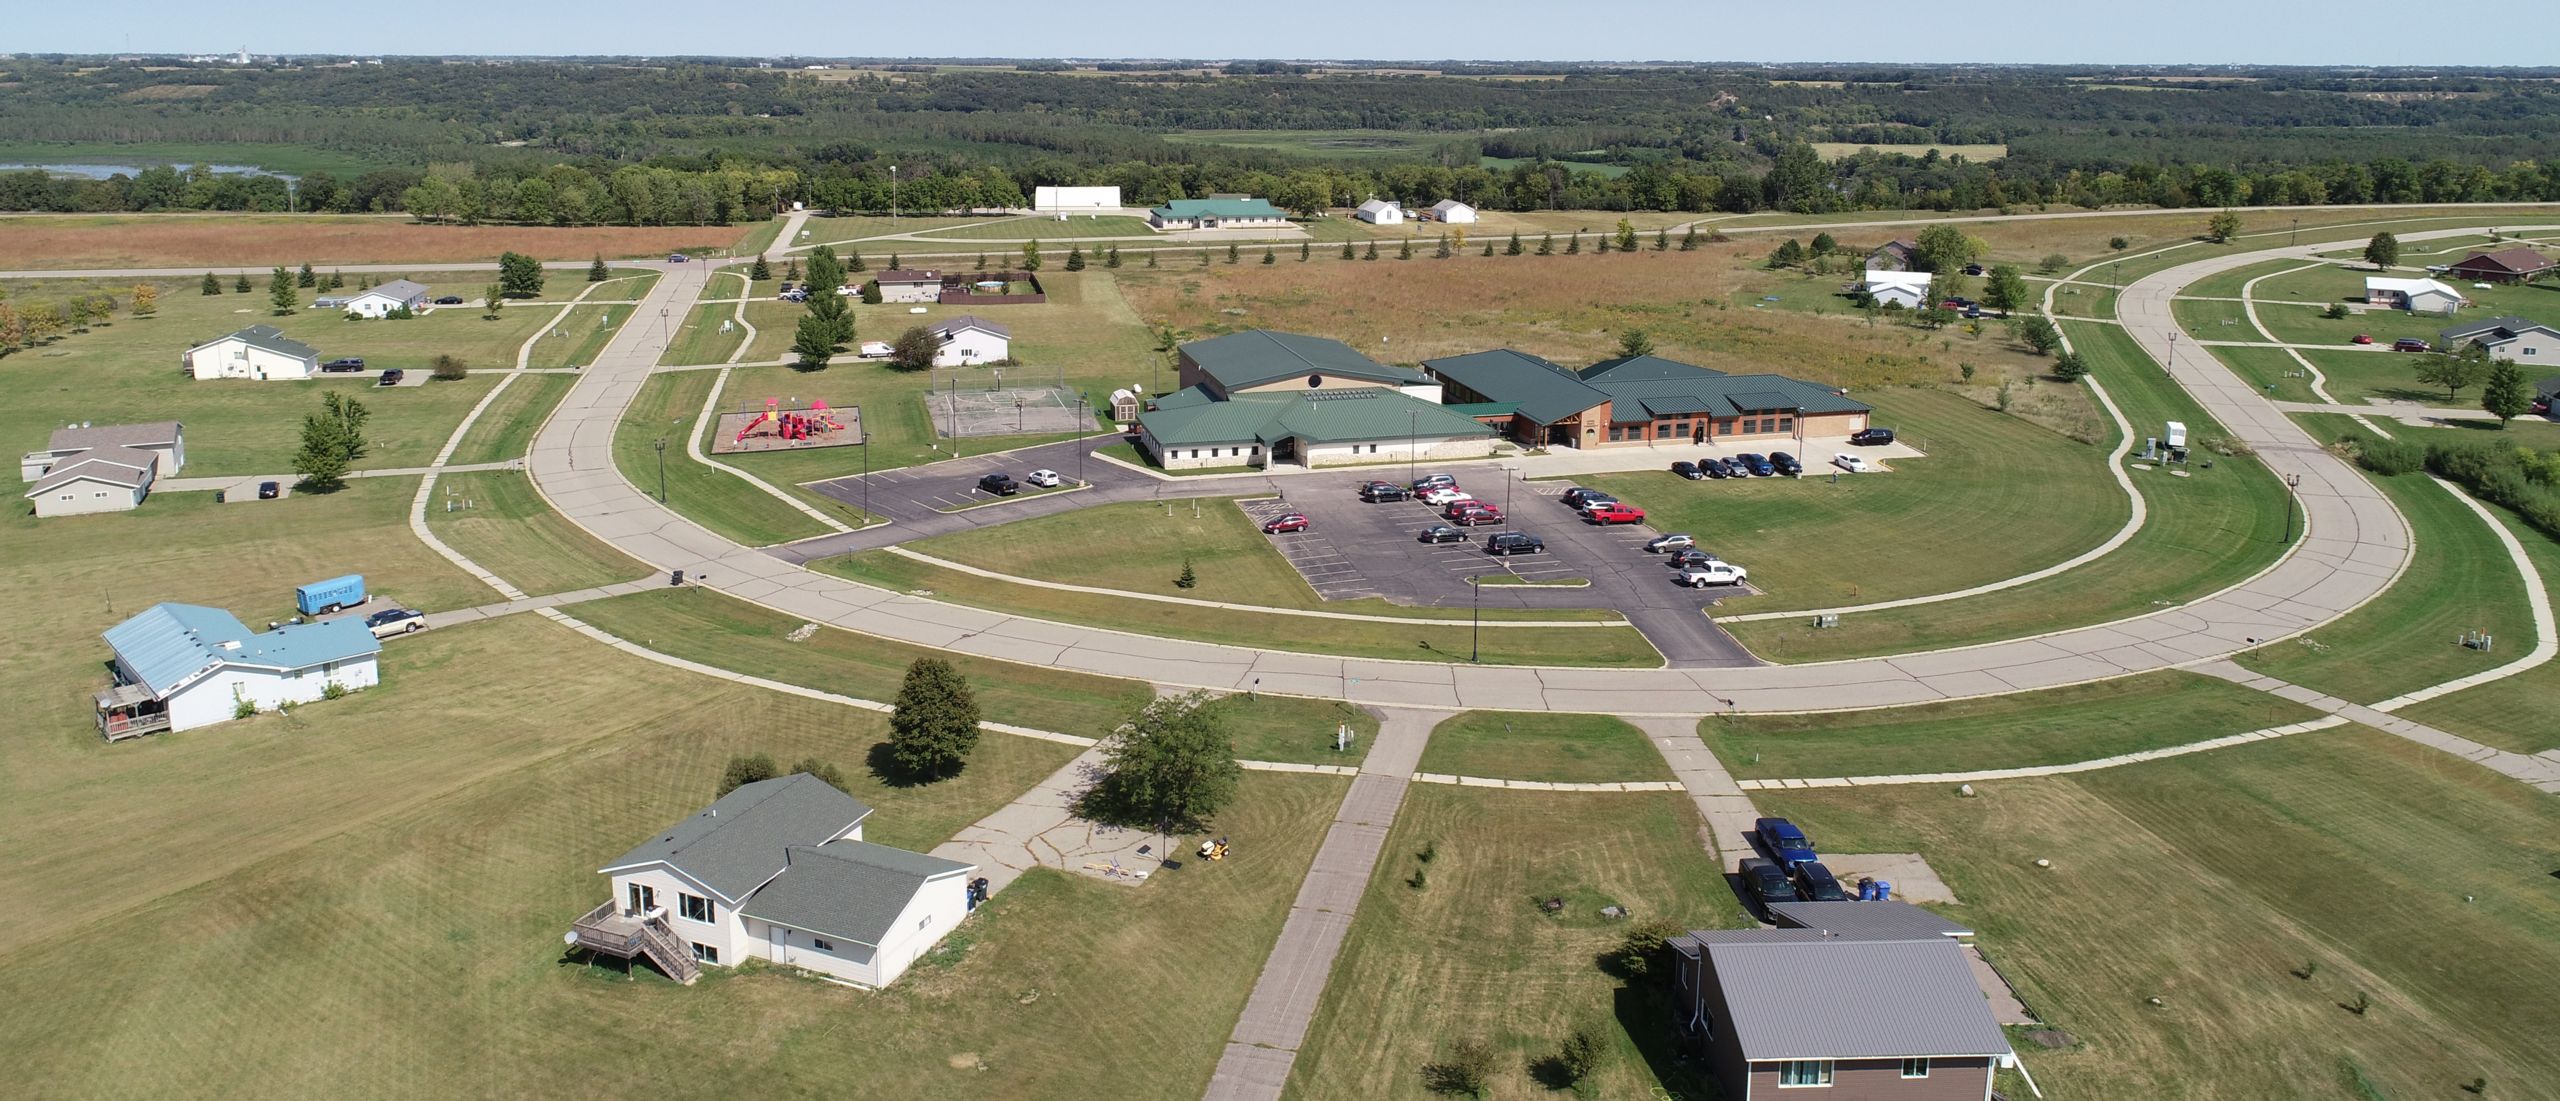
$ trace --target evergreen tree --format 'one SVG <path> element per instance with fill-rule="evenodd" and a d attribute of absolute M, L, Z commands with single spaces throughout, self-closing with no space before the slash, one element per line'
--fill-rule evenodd
<path fill-rule="evenodd" d="M 1821 232 L 1810 243 L 1811 254 L 1817 256 L 1826 256 L 1838 250 L 1837 242 L 1829 232 Z"/>
<path fill-rule="evenodd" d="M 1105 254 L 1105 267 L 1109 269 L 1119 269 L 1123 264 L 1120 247 L 1116 244 L 1112 244 L 1107 247 Z"/>
<path fill-rule="evenodd" d="M 868 270 L 867 262 L 860 252 L 858 248 L 853 248 L 840 262 L 843 270 L 856 273 Z M 894 261 L 890 266 L 895 269 Z M 819 246 L 824 248 L 829 246 Z"/>
<path fill-rule="evenodd" d="M 1654 355 L 1655 347 L 1649 335 L 1642 329 L 1629 329 L 1622 333 L 1619 346 L 1619 356 L 1629 358 Z"/>
<path fill-rule="evenodd" d="M 1230 264 L 1238 263 L 1240 258 L 1239 244 L 1231 241 L 1226 249 L 1226 262 Z"/>
<path fill-rule="evenodd" d="M 1667 228 L 1658 229 L 1653 246 L 1653 251 L 1660 252 L 1668 250 L 1670 245 Z"/>
<path fill-rule="evenodd" d="M 2054 372 L 2056 377 L 2066 382 L 2075 382 L 2087 375 L 2089 370 L 2085 362 L 2077 351 L 2066 351 L 2057 358 Z M 2003 386 L 2008 385 L 2004 378 Z"/>
<path fill-rule="evenodd" d="M 1700 239 L 1694 224 L 1686 229 L 1678 247 L 1680 251 L 1694 251 Z"/>
<path fill-rule="evenodd" d="M 824 369 L 838 348 L 834 324 L 814 314 L 804 314 L 797 322 L 792 350 L 799 360 L 798 367 L 806 372 Z"/>
<path fill-rule="evenodd" d="M 783 278 L 787 281 L 798 283 L 801 278 L 801 270 L 797 258 L 791 258 L 786 260 L 786 267 Z M 603 270 L 600 263 L 598 267 L 591 270 L 590 279 L 596 278 L 595 273 Z"/>
<path fill-rule="evenodd" d="M 965 766 L 979 739 L 980 711 L 969 682 L 947 661 L 927 656 L 909 665 L 897 696 L 891 720 L 890 755 L 897 765 L 912 776 L 935 778 L 956 774 Z"/>
<path fill-rule="evenodd" d="M 1772 269 L 1791 267 L 1800 263 L 1804 257 L 1802 247 L 1796 239 L 1789 238 L 1772 250 L 1766 261 L 1766 266 Z"/>
<path fill-rule="evenodd" d="M 1147 254 L 1145 266 L 1150 269 L 1158 268 L 1159 264 L 1159 259 L 1156 250 L 1150 249 Z"/>
<path fill-rule="evenodd" d="M 1452 255 L 1452 248 L 1448 238 L 1445 234 L 1438 237 L 1435 253 L 1435 259 L 1449 259 Z"/>
<path fill-rule="evenodd" d="M 819 246 L 811 255 L 809 266 L 809 292 L 805 304 L 807 314 L 820 320 L 825 324 L 832 343 L 843 343 L 852 337 L 852 322 L 849 307 L 838 291 L 847 276 L 830 246 Z"/>
<path fill-rule="evenodd" d="M 718 794 L 724 796 L 742 786 L 776 778 L 781 773 L 773 759 L 765 754 L 732 756 L 724 767 Z"/>
<path fill-rule="evenodd" d="M 1298 257 L 1300 262 L 1308 262 L 1311 258 L 1311 241 L 1302 241 Z"/>
<path fill-rule="evenodd" d="M 333 270 L 326 282 L 327 288 L 334 290 L 344 287 L 345 280 L 341 271 Z"/>
<path fill-rule="evenodd" d="M 591 283 L 606 281 L 610 276 L 609 268 L 599 253 L 594 258 L 586 272 L 586 280 Z"/>
<path fill-rule="evenodd" d="M 1042 259 L 1039 247 L 1039 242 L 1035 239 L 1025 243 L 1022 248 L 1022 268 L 1028 272 L 1036 272 L 1041 268 Z"/>
<path fill-rule="evenodd" d="M 222 287 L 217 277 L 209 271 L 203 278 L 201 286 L 201 295 L 206 296 L 219 296 L 222 292 Z"/>
<path fill-rule="evenodd" d="M 1341 244 L 1340 259 L 1345 260 L 1352 260 L 1355 256 L 1355 247 L 1351 241 L 1346 240 Z"/>
<path fill-rule="evenodd" d="M 2052 321 L 2039 315 L 2027 318 L 2019 327 L 2019 338 L 2039 355 L 2050 354 L 2060 343 L 2061 339 L 2058 329 Z"/>
<path fill-rule="evenodd" d="M 759 253 L 753 263 L 750 270 L 750 281 L 760 282 L 770 280 L 774 277 L 765 253 Z"/>
<path fill-rule="evenodd" d="M 287 316 L 297 309 L 299 300 L 297 292 L 293 285 L 291 274 L 283 266 L 277 265 L 271 273 L 270 296 L 274 314 Z"/>
<path fill-rule="evenodd" d="M 888 267 L 891 270 L 904 270 L 902 258 L 898 253 L 893 252 L 890 257 Z"/>
<path fill-rule="evenodd" d="M 1495 246 L 1489 237 L 1482 242 L 1480 256 L 1489 257 L 1495 255 Z"/>
<path fill-rule="evenodd" d="M 984 252 L 980 252 L 976 256 L 975 264 L 973 270 L 981 272 L 985 271 L 987 267 L 987 257 Z"/>
<path fill-rule="evenodd" d="M 1086 263 L 1080 244 L 1073 244 L 1064 264 L 1064 270 L 1070 272 L 1077 272 L 1085 269 Z"/>
<path fill-rule="evenodd" d="M 1569 235 L 1568 242 L 1564 250 L 1565 254 L 1570 255 L 1580 254 L 1581 246 L 1582 230 Z"/>
<path fill-rule="evenodd" d="M 1373 239 L 1368 242 L 1367 247 L 1361 258 L 1365 261 L 1375 261 L 1378 257 L 1377 242 Z"/>
<path fill-rule="evenodd" d="M 252 289 L 251 280 L 244 271 L 236 277 L 233 289 L 235 293 L 249 293 Z"/>
<path fill-rule="evenodd" d="M 1612 238 L 1608 235 L 1604 234 L 1595 239 L 1595 253 L 1606 254 L 1612 250 Z"/>
<path fill-rule="evenodd" d="M 345 472 L 368 451 L 363 429 L 370 413 L 360 400 L 334 389 L 322 391 L 322 409 L 306 416 L 302 431 L 301 445 L 293 464 L 305 487 L 317 492 L 327 492 L 342 487 Z"/>
<path fill-rule="evenodd" d="M 1260 262 L 1264 265 L 1271 265 L 1276 263 L 1276 254 L 1272 246 L 1266 245 L 1266 250 Z"/>
<path fill-rule="evenodd" d="M 317 284 L 317 276 L 311 264 L 306 261 L 299 269 L 296 275 L 296 286 L 300 288 L 315 288 Z"/>
<path fill-rule="evenodd" d="M 1553 254 L 1555 250 L 1552 241 L 1552 233 L 1542 235 L 1541 242 L 1536 251 L 1536 255 L 1544 256 Z"/>
<path fill-rule="evenodd" d="M 1408 260 L 1412 258 L 1414 253 L 1412 237 L 1406 237 L 1400 244 L 1398 259 L 1403 260 Z"/>
<path fill-rule="evenodd" d="M 1504 255 L 1516 256 L 1526 251 L 1519 235 L 1515 229 L 1509 236 L 1507 243 L 1504 248 Z"/>
<path fill-rule="evenodd" d="M 1637 244 L 1636 232 L 1628 219 L 1620 218 L 1616 228 L 1618 249 L 1623 252 L 1635 251 Z"/>

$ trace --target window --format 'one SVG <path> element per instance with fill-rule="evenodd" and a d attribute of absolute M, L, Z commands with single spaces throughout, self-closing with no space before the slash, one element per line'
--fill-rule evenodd
<path fill-rule="evenodd" d="M 719 963 L 718 950 L 714 947 L 697 942 L 693 942 L 691 946 L 694 957 L 698 962 L 715 965 Z"/>
<path fill-rule="evenodd" d="M 920 917 L 917 927 L 920 930 L 928 927 L 932 919 L 932 914 L 927 914 Z"/>
<path fill-rule="evenodd" d="M 822 938 L 814 938 L 813 942 L 815 949 L 823 951 L 834 951 L 834 946 L 829 940 Z M 1923 1060 L 1924 1066 L 1925 1072 L 1925 1060 Z M 1906 1073 L 1906 1077 L 1910 1076 Z"/>
<path fill-rule="evenodd" d="M 713 902 L 704 898 L 679 892 L 679 911 L 681 916 L 687 920 L 704 923 L 715 922 L 716 912 Z"/>
<path fill-rule="evenodd" d="M 1803 1087 L 1828 1087 L 1833 1085 L 1833 1063 L 1829 1060 L 1795 1060 L 1780 1063 L 1779 1084 L 1780 1088 Z"/>
<path fill-rule="evenodd" d="M 1924 1056 L 1902 1059 L 1901 1079 L 1927 1079 L 1930 1075 L 1930 1060 Z"/>
<path fill-rule="evenodd" d="M 1792 431 L 1794 423 L 1794 419 L 1790 416 L 1783 416 L 1778 420 L 1777 431 L 1784 432 Z"/>
<path fill-rule="evenodd" d="M 1619 442 L 1623 440 L 1623 429 L 1617 425 L 1613 424 L 1610 426 L 1608 439 L 1612 442 Z"/>

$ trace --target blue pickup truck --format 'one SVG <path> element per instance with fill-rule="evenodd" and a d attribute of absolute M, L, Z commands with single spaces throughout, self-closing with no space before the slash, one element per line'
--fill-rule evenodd
<path fill-rule="evenodd" d="M 298 586 L 296 590 L 297 609 L 304 615 L 320 615 L 364 603 L 367 598 L 364 577 L 358 573 Z"/>

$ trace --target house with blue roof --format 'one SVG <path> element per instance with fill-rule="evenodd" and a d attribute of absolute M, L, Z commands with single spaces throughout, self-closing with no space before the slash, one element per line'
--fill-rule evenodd
<path fill-rule="evenodd" d="M 233 719 L 244 701 L 260 710 L 321 700 L 333 685 L 350 692 L 378 684 L 379 643 L 360 617 L 286 625 L 255 633 L 222 608 L 161 602 L 106 631 L 103 637 L 113 653 L 114 686 L 94 696 L 101 734 L 111 741 L 165 731 L 182 731 Z"/>

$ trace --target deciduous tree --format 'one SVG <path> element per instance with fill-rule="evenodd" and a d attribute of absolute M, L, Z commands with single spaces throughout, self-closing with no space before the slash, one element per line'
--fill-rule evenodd
<path fill-rule="evenodd" d="M 1635 252 L 1637 245 L 1637 234 L 1630 221 L 1622 217 L 1616 225 L 1616 245 L 1621 252 Z"/>
<path fill-rule="evenodd" d="M 138 284 L 132 288 L 130 313 L 136 317 L 150 317 L 156 315 L 158 292 L 156 285 L 147 284 Z"/>
<path fill-rule="evenodd" d="M 1034 272 L 1040 270 L 1042 262 L 1039 246 L 1037 239 L 1026 242 L 1022 247 L 1022 261 L 1023 271 Z"/>
<path fill-rule="evenodd" d="M 505 298 L 533 298 L 539 296 L 544 286 L 545 274 L 541 261 L 528 255 L 510 251 L 501 254 L 500 263 L 500 285 Z"/>
<path fill-rule="evenodd" d="M 901 333 L 893 343 L 892 366 L 905 371 L 929 371 L 940 348 L 940 340 L 925 326 L 914 326 Z"/>
<path fill-rule="evenodd" d="M 2459 390 L 2482 380 L 2487 374 L 2493 360 L 2486 348 L 2475 341 L 2451 355 L 2435 354 L 2425 356 L 2416 369 L 2416 377 L 2422 382 L 2445 387 L 2448 391 L 2448 400 L 2458 400 Z"/>
<path fill-rule="evenodd" d="M 1914 239 L 1914 259 L 1917 270 L 1947 274 L 1960 273 L 1964 266 L 1974 261 L 1983 251 L 1982 243 L 1966 236 L 1960 227 L 1938 223 L 1921 230 Z"/>
<path fill-rule="evenodd" d="M 1089 818 L 1138 827 L 1164 826 L 1177 830 L 1199 829 L 1232 801 L 1240 773 L 1221 711 L 1202 692 L 1154 700 L 1104 741 L 1106 773 L 1084 800 Z"/>
<path fill-rule="evenodd" d="M 439 381 L 459 381 L 468 377 L 468 366 L 466 360 L 454 355 L 440 353 L 430 358 L 430 378 Z"/>
<path fill-rule="evenodd" d="M 2214 243 L 2226 243 L 2239 234 L 2242 225 L 2240 215 L 2235 211 L 2226 209 L 2216 213 L 2209 220 L 2207 226 L 2207 239 Z"/>
<path fill-rule="evenodd" d="M 306 416 L 301 435 L 301 443 L 293 464 L 304 486 L 316 492 L 327 492 L 340 488 L 352 463 L 366 454 L 367 442 L 363 431 L 370 414 L 361 400 L 334 390 L 323 391 L 321 409 Z"/>
<path fill-rule="evenodd" d="M 915 777 L 938 778 L 954 774 L 964 768 L 979 739 L 980 711 L 968 680 L 944 659 L 928 657 L 915 660 L 906 671 L 891 717 L 890 756 L 900 769 Z"/>
<path fill-rule="evenodd" d="M 2022 308 L 2033 298 L 2023 276 L 2015 266 L 2002 264 L 1990 267 L 1983 291 L 1983 304 L 2005 315 L 2013 310 Z"/>
<path fill-rule="evenodd" d="M 717 794 L 723 796 L 745 785 L 775 778 L 781 774 L 774 760 L 769 755 L 759 754 L 749 755 L 733 755 L 724 767 Z"/>
<path fill-rule="evenodd" d="M 2374 264 L 2377 270 L 2385 270 L 2397 264 L 2400 256 L 2400 246 L 2395 235 L 2387 230 L 2374 234 L 2365 247 L 2362 257 L 2368 262 Z"/>
<path fill-rule="evenodd" d="M 2018 327 L 2020 339 L 2039 355 L 2050 354 L 2060 343 L 2060 334 L 2053 322 L 2040 315 L 2027 317 Z"/>
<path fill-rule="evenodd" d="M 484 288 L 483 303 L 484 319 L 495 320 L 500 317 L 505 303 L 504 283 L 493 283 Z"/>

